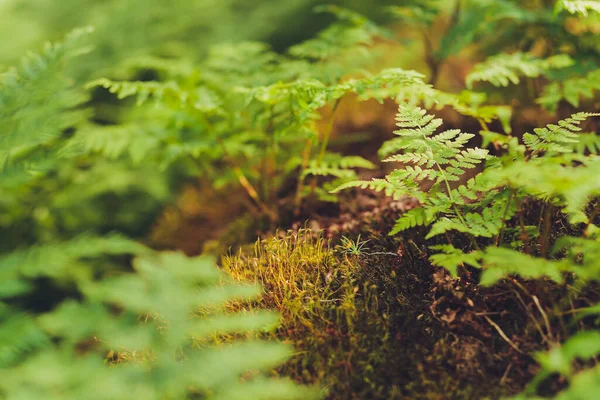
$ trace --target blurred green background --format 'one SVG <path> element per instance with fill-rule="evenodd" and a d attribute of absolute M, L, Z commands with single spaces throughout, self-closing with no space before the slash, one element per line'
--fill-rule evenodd
<path fill-rule="evenodd" d="M 290 45 L 311 37 L 319 30 L 328 25 L 334 18 L 328 14 L 315 14 L 313 10 L 315 6 L 324 2 L 317 0 L 174 0 L 170 1 L 152 0 L 65 0 L 58 2 L 54 0 L 0 0 L 0 65 L 10 65 L 28 50 L 37 49 L 42 42 L 58 40 L 66 33 L 76 27 L 90 25 L 96 29 L 94 53 L 77 67 L 79 76 L 88 78 L 100 75 L 109 67 L 127 57 L 143 54 L 184 57 L 195 59 L 201 58 L 209 46 L 224 42 L 249 41 L 257 40 L 269 42 L 275 50 L 283 50 Z M 376 8 L 369 0 L 339 0 L 328 2 L 361 12 L 377 22 L 382 22 L 387 18 L 384 6 L 402 3 L 398 0 L 379 0 Z"/>

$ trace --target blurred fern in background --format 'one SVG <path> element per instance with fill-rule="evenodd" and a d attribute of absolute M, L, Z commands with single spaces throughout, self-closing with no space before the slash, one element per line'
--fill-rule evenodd
<path fill-rule="evenodd" d="M 314 397 L 316 393 L 285 380 L 268 379 L 264 374 L 285 360 L 291 354 L 286 346 L 258 341 L 238 340 L 218 345 L 222 334 L 245 334 L 275 327 L 279 317 L 270 313 L 224 314 L 223 309 L 229 301 L 252 298 L 260 292 L 257 287 L 234 284 L 207 258 L 187 258 L 179 253 L 157 253 L 117 232 L 105 235 L 107 227 L 116 232 L 119 225 L 105 225 L 119 209 L 96 207 L 94 200 L 111 196 L 126 210 L 123 223 L 137 225 L 130 218 L 143 211 L 143 203 L 132 201 L 130 194 L 134 184 L 152 199 L 163 199 L 167 196 L 164 184 L 149 184 L 142 179 L 143 173 L 122 162 L 117 166 L 98 157 L 87 157 L 67 139 L 85 124 L 85 92 L 63 73 L 68 62 L 83 49 L 90 29 L 80 29 L 68 34 L 64 42 L 46 45 L 41 54 L 27 56 L 20 65 L 0 76 L 0 133 L 1 153 L 0 186 L 3 194 L 0 206 L 0 228 L 4 239 L 0 254 L 0 399 L 124 399 L 135 398 L 160 399 L 172 398 L 281 399 L 302 399 Z M 81 207 L 88 208 L 89 219 L 81 216 Z"/>

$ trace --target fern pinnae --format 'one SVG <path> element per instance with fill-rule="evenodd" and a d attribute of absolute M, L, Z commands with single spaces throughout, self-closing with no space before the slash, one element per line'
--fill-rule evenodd
<path fill-rule="evenodd" d="M 552 56 L 546 59 L 540 59 L 527 54 L 518 52 L 511 54 L 500 54 L 490 57 L 485 61 L 476 65 L 466 78 L 467 87 L 472 89 L 473 83 L 481 81 L 488 82 L 497 87 L 507 87 L 511 83 L 516 85 L 520 83 L 520 75 L 533 78 L 546 74 L 549 70 L 570 67 L 574 62 L 569 56 L 565 55 Z"/>
<path fill-rule="evenodd" d="M 577 144 L 579 140 L 580 124 L 590 117 L 595 117 L 600 116 L 600 113 L 593 113 L 581 112 L 572 115 L 570 117 L 560 121 L 556 124 L 550 124 L 543 128 L 538 128 L 534 129 L 534 134 L 528 133 L 524 133 L 523 140 L 528 149 L 531 151 L 533 156 L 537 156 L 538 154 L 543 152 L 568 153 L 573 151 L 573 144 Z"/>
<path fill-rule="evenodd" d="M 189 93 L 181 89 L 177 83 L 173 82 L 156 82 L 152 81 L 148 82 L 136 81 L 113 81 L 106 78 L 101 78 L 91 82 L 86 85 L 88 89 L 100 86 L 117 95 L 119 99 L 124 99 L 131 96 L 136 96 L 136 105 L 140 106 L 146 103 L 152 96 L 158 103 L 168 94 L 174 96 L 180 103 L 183 107 L 187 103 L 190 97 Z"/>
<path fill-rule="evenodd" d="M 591 11 L 596 13 L 600 13 L 600 2 L 596 0 L 557 0 L 555 8 L 555 13 L 557 13 L 564 9 L 573 14 L 580 14 L 587 17 L 589 12 Z"/>

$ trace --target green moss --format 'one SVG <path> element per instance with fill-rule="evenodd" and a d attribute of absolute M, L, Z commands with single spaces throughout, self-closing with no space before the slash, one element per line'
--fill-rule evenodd
<path fill-rule="evenodd" d="M 386 251 L 366 251 L 377 244 L 369 243 L 353 255 L 345 247 L 335 247 L 317 234 L 304 230 L 296 233 L 289 233 L 258 242 L 252 250 L 225 257 L 222 265 L 235 279 L 261 283 L 264 289 L 262 299 L 257 303 L 243 305 L 248 308 L 275 308 L 282 314 L 281 326 L 273 335 L 293 344 L 297 350 L 295 356 L 276 372 L 305 383 L 316 383 L 326 387 L 329 399 L 482 398 L 497 398 L 508 390 L 498 385 L 504 366 L 500 361 L 495 368 L 489 368 L 493 361 L 479 339 L 469 336 L 457 336 L 449 330 L 432 313 L 432 288 L 435 284 L 433 271 L 416 246 L 405 246 L 402 257 Z"/>

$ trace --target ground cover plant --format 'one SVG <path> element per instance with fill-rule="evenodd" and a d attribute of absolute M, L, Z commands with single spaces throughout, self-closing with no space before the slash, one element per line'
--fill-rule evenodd
<path fill-rule="evenodd" d="M 599 396 L 600 162 L 600 7 L 596 1 L 530 0 L 387 1 L 376 6 L 360 1 L 318 5 L 308 0 L 287 2 L 191 1 L 54 2 L 27 0 L 0 1 L 0 172 L 0 398 L 215 399 L 595 398 Z"/>

